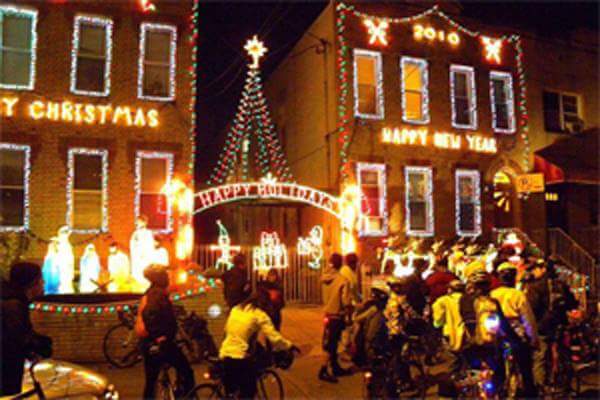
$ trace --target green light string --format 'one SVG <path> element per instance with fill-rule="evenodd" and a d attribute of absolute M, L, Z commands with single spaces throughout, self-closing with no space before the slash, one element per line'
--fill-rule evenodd
<path fill-rule="evenodd" d="M 198 61 L 197 52 L 198 52 L 197 48 L 199 35 L 199 29 L 198 25 L 199 19 L 199 0 L 194 0 L 192 7 L 192 12 L 190 16 L 190 27 L 191 33 L 189 39 L 190 44 L 192 48 L 192 52 L 191 57 L 192 65 L 189 70 L 190 78 L 190 101 L 189 105 L 190 119 L 190 126 L 189 137 L 191 149 L 191 154 L 188 166 L 188 172 L 194 182 L 194 173 L 196 145 L 195 137 L 196 135 L 196 114 L 195 110 L 197 91 L 197 75 L 196 73 Z"/>

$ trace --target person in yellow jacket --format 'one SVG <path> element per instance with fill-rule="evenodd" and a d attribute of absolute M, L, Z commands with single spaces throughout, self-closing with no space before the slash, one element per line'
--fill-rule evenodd
<path fill-rule="evenodd" d="M 524 292 L 515 288 L 517 276 L 517 268 L 512 262 L 505 262 L 500 265 L 497 270 L 502 285 L 491 292 L 491 297 L 499 303 L 504 315 L 509 322 L 515 334 L 506 336 L 511 346 L 516 362 L 519 366 L 523 382 L 523 391 L 522 395 L 528 398 L 537 396 L 537 391 L 533 375 L 533 350 L 539 346 L 538 339 L 537 328 L 535 318 L 526 296 Z"/>
<path fill-rule="evenodd" d="M 461 350 L 463 343 L 463 339 L 465 332 L 465 328 L 463 320 L 460 313 L 460 300 L 464 293 L 465 285 L 459 280 L 452 280 L 449 285 L 448 294 L 442 296 L 435 301 L 432 306 L 433 316 L 433 324 L 435 328 L 442 328 L 442 333 L 448 340 L 450 351 L 457 352 Z"/>

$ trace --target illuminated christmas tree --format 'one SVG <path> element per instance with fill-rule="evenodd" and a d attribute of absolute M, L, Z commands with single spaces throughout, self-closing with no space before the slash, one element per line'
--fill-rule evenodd
<path fill-rule="evenodd" d="M 255 35 L 244 47 L 252 59 L 236 115 L 227 135 L 226 143 L 216 166 L 208 180 L 208 184 L 221 184 L 227 181 L 238 180 L 247 181 L 251 178 L 255 179 L 265 176 L 269 173 L 280 181 L 293 181 L 290 170 L 280 144 L 277 133 L 270 116 L 260 77 L 259 59 L 268 51 Z M 249 156 L 250 152 L 254 157 Z"/>

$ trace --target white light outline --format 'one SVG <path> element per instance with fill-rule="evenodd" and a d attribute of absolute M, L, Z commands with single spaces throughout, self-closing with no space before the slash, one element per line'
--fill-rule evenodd
<path fill-rule="evenodd" d="M 18 226 L 10 225 L 0 225 L 0 232 L 23 232 L 29 230 L 30 214 L 29 191 L 29 184 L 31 169 L 31 146 L 29 145 L 0 142 L 0 150 L 15 151 L 21 151 L 25 153 L 24 162 L 23 191 L 24 191 L 23 208 L 23 225 Z"/>
<path fill-rule="evenodd" d="M 506 72 L 491 70 L 490 73 L 490 99 L 492 118 L 492 127 L 494 132 L 506 134 L 514 134 L 516 131 L 516 121 L 514 99 L 514 88 L 513 86 L 512 73 Z M 495 99 L 494 88 L 493 84 L 494 80 L 502 80 L 504 83 L 506 101 L 508 116 L 508 128 L 497 128 L 496 111 L 497 113 Z"/>
<path fill-rule="evenodd" d="M 112 43 L 113 21 L 107 17 L 96 16 L 79 14 L 75 16 L 71 50 L 70 92 L 79 95 L 95 97 L 105 97 L 110 95 L 111 83 Z M 105 59 L 104 82 L 104 91 L 96 91 L 82 90 L 77 88 L 77 67 L 80 37 L 80 31 L 82 23 L 96 26 L 104 28 L 105 32 Z"/>
<path fill-rule="evenodd" d="M 385 117 L 383 84 L 382 61 L 382 56 L 380 52 L 355 48 L 353 51 L 353 74 L 354 102 L 354 116 L 359 118 L 381 120 Z M 375 59 L 376 87 L 376 114 L 364 114 L 359 111 L 358 73 L 357 60 L 357 55 L 360 56 L 371 57 Z"/>
<path fill-rule="evenodd" d="M 98 149 L 78 147 L 68 149 L 68 171 L 66 189 L 67 206 L 66 219 L 66 225 L 70 228 L 73 233 L 86 234 L 99 233 L 108 231 L 108 150 L 104 149 Z M 78 229 L 73 226 L 74 208 L 73 193 L 74 189 L 75 167 L 75 155 L 81 155 L 101 157 L 102 161 L 101 171 L 102 173 L 101 184 L 102 182 L 101 191 L 102 199 L 101 206 L 102 220 L 100 228 L 84 229 Z"/>
<path fill-rule="evenodd" d="M 0 5 L 0 14 L 9 14 L 21 16 L 25 16 L 32 19 L 31 28 L 31 49 L 30 66 L 29 81 L 27 85 L 15 84 L 7 84 L 0 82 L 0 89 L 19 90 L 33 90 L 35 86 L 36 70 L 37 46 L 37 33 L 38 11 L 34 9 L 27 8 L 10 5 Z"/>
<path fill-rule="evenodd" d="M 405 166 L 404 170 L 405 180 L 405 226 L 407 236 L 426 237 L 430 237 L 434 235 L 435 231 L 433 193 L 433 182 L 432 167 L 410 166 Z M 409 179 L 409 175 L 413 173 L 424 174 L 428 183 L 428 189 L 425 194 L 426 206 L 426 230 L 415 230 L 410 228 L 410 217 L 411 213 L 409 204 L 410 200 Z"/>
<path fill-rule="evenodd" d="M 176 72 L 177 31 L 176 26 L 170 25 L 145 22 L 141 24 L 139 46 L 138 71 L 137 94 L 139 99 L 145 100 L 165 102 L 173 101 L 175 99 L 176 89 L 176 82 L 175 78 Z M 145 70 L 144 66 L 145 56 L 145 51 L 146 33 L 149 31 L 166 32 L 170 34 L 169 81 L 169 94 L 166 96 L 161 96 L 145 95 L 143 86 Z"/>
<path fill-rule="evenodd" d="M 379 206 L 382 211 L 381 215 L 382 221 L 382 226 L 381 230 L 375 231 L 369 231 L 363 227 L 365 227 L 364 219 L 369 217 L 360 212 L 359 237 L 378 237 L 388 235 L 388 223 L 387 200 L 387 192 L 386 165 L 378 163 L 357 162 L 356 166 L 357 183 L 362 197 L 362 191 L 361 172 L 364 171 L 375 171 L 378 175 L 378 185 L 381 189 L 381 195 L 379 198 Z M 362 198 L 361 199 L 361 207 L 362 205 Z"/>
<path fill-rule="evenodd" d="M 143 158 L 150 159 L 163 159 L 167 161 L 167 175 L 165 185 L 169 188 L 173 177 L 174 167 L 174 156 L 172 153 L 164 152 L 137 150 L 135 158 L 135 185 L 134 208 L 134 215 L 136 220 L 140 215 L 141 182 L 141 161 Z M 166 218 L 167 224 L 166 228 L 159 229 L 153 228 L 147 228 L 156 233 L 162 234 L 171 233 L 173 224 L 172 207 L 169 196 L 165 196 L 167 204 L 167 214 Z"/>
<path fill-rule="evenodd" d="M 402 56 L 400 60 L 400 70 L 401 92 L 402 118 L 403 121 L 408 123 L 422 125 L 428 124 L 430 122 L 429 103 L 429 92 L 428 88 L 429 82 L 428 61 L 424 59 L 406 56 Z M 422 89 L 421 90 L 422 98 L 421 102 L 422 114 L 422 119 L 411 119 L 406 116 L 406 91 L 404 77 L 404 68 L 405 64 L 413 64 L 418 66 L 421 74 Z"/>
<path fill-rule="evenodd" d="M 451 102 L 452 124 L 453 128 L 462 129 L 476 130 L 478 125 L 477 116 L 477 104 L 475 75 L 475 71 L 473 67 L 469 66 L 455 64 L 451 64 L 450 69 L 450 96 Z M 470 91 L 467 92 L 469 96 L 469 111 L 471 118 L 470 124 L 460 124 L 456 122 L 455 96 L 454 95 L 455 82 L 454 73 L 465 73 L 467 76 L 467 81 L 470 85 Z"/>
<path fill-rule="evenodd" d="M 478 170 L 460 169 L 455 170 L 455 228 L 458 236 L 469 237 L 476 237 L 480 236 L 482 232 L 481 219 L 481 193 L 480 174 Z M 460 187 L 459 182 L 461 177 L 465 177 L 469 178 L 473 181 L 474 185 L 473 203 L 475 207 L 474 218 L 475 218 L 474 225 L 475 229 L 472 231 L 463 231 L 460 227 L 461 223 L 460 208 Z"/>

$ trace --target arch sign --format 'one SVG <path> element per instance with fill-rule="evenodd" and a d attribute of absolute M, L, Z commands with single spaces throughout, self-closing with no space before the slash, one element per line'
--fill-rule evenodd
<path fill-rule="evenodd" d="M 268 176 L 257 182 L 245 182 L 226 184 L 206 189 L 195 194 L 198 206 L 194 213 L 200 213 L 212 207 L 235 201 L 250 199 L 257 199 L 262 200 L 273 199 L 291 201 L 305 203 L 323 210 L 340 219 L 341 215 L 341 203 L 339 198 L 325 192 L 306 186 L 291 183 L 277 182 L 272 176 Z"/>

